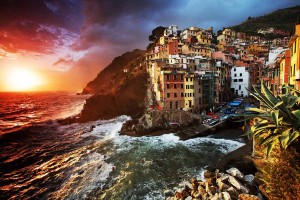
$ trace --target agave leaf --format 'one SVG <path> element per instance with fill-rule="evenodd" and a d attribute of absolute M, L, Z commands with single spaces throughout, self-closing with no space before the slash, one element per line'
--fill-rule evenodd
<path fill-rule="evenodd" d="M 294 111 L 292 111 L 293 115 L 299 120 L 300 120 L 300 109 Z"/>
<path fill-rule="evenodd" d="M 265 104 L 269 109 L 273 109 L 273 108 L 275 104 L 273 105 L 261 92 L 254 87 L 252 88 L 255 90 L 256 94 L 255 93 L 251 93 L 252 95 L 253 96 L 261 102 Z"/>
<path fill-rule="evenodd" d="M 261 134 L 265 133 L 266 130 L 264 129 L 263 129 L 256 131 L 253 135 L 257 136 L 255 137 L 260 137 Z"/>
<path fill-rule="evenodd" d="M 274 135 L 271 134 L 266 137 L 265 138 L 261 137 L 259 143 L 259 145 L 263 145 L 267 146 L 268 144 L 274 140 Z"/>
<path fill-rule="evenodd" d="M 267 111 L 261 109 L 255 108 L 248 108 L 245 110 L 249 111 L 253 111 L 259 113 L 267 113 Z"/>
<path fill-rule="evenodd" d="M 273 111 L 271 111 L 271 115 L 275 123 L 276 127 L 278 127 L 278 121 L 279 111 L 277 110 Z"/>
<path fill-rule="evenodd" d="M 278 100 L 267 87 L 262 81 L 261 83 L 261 87 L 262 91 L 265 95 L 266 98 L 274 105 L 275 105 L 279 102 Z"/>
<path fill-rule="evenodd" d="M 281 144 L 281 145 L 285 150 L 287 147 L 287 145 L 290 138 L 290 135 L 289 134 L 291 129 L 292 128 L 288 129 L 283 132 L 282 133 L 280 137 L 279 136 L 279 140 Z"/>
<path fill-rule="evenodd" d="M 277 103 L 277 104 L 273 107 L 276 108 L 284 103 L 285 102 L 281 101 Z"/>
<path fill-rule="evenodd" d="M 259 127 L 254 130 L 257 131 L 262 129 L 266 129 L 275 128 L 278 126 L 271 124 L 268 125 Z"/>
<path fill-rule="evenodd" d="M 240 136 L 248 136 L 248 135 L 252 137 L 253 135 L 253 131 L 252 133 L 251 129 L 250 129 L 243 134 Z"/>
<path fill-rule="evenodd" d="M 299 137 L 300 134 L 299 131 L 295 131 L 290 135 L 289 140 L 287 143 L 287 147 L 288 146 L 298 137 Z"/>
<path fill-rule="evenodd" d="M 267 150 L 267 159 L 269 157 L 270 153 L 274 147 L 275 145 L 278 141 L 276 138 L 275 140 L 274 140 L 268 145 Z"/>

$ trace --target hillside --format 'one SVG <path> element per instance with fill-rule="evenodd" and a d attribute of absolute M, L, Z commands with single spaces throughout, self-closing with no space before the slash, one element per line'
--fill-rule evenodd
<path fill-rule="evenodd" d="M 282 9 L 280 9 L 269 14 L 262 16 L 253 18 L 250 16 L 247 21 L 245 21 L 239 25 L 228 27 L 236 31 L 244 32 L 251 35 L 257 35 L 257 31 L 260 29 L 268 28 L 272 27 L 275 29 L 284 31 L 289 34 L 292 33 L 296 23 L 300 23 L 300 6 L 297 6 L 288 8 Z"/>
<path fill-rule="evenodd" d="M 124 115 L 128 115 L 134 118 L 139 117 L 144 113 L 145 107 L 145 101 L 147 86 L 147 80 L 148 76 L 144 62 L 144 51 L 140 50 L 134 50 L 134 51 L 126 53 L 114 59 L 111 64 L 107 66 L 104 70 L 100 72 L 94 80 L 87 84 L 87 85 L 83 90 L 83 94 L 95 94 L 87 100 L 79 117 L 79 122 L 83 122 L 101 119 L 110 119 L 117 116 Z"/>
<path fill-rule="evenodd" d="M 99 73 L 95 79 L 88 83 L 86 87 L 82 91 L 83 94 L 103 94 L 101 95 L 116 93 L 124 83 L 134 72 L 138 66 L 142 61 L 145 52 L 142 50 L 137 50 L 137 49 L 133 51 L 125 53 L 122 55 L 115 58 L 114 59 L 111 64 L 106 67 Z M 128 71 L 127 73 L 123 73 L 126 68 Z"/>

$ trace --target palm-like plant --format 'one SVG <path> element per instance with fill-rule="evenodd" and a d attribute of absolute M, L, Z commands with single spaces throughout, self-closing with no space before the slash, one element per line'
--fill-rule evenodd
<path fill-rule="evenodd" d="M 256 108 L 250 108 L 247 110 L 257 112 L 257 114 L 249 116 L 248 118 L 255 118 L 255 123 L 244 135 L 249 135 L 253 138 L 253 142 L 256 138 L 259 143 L 267 148 L 267 158 L 276 144 L 280 144 L 283 149 L 285 149 L 300 136 L 300 91 L 288 87 L 288 92 L 276 98 L 263 82 L 261 85 L 261 91 L 257 88 L 253 87 L 254 92 L 250 92 L 256 99 L 260 101 L 261 105 L 260 109 Z"/>

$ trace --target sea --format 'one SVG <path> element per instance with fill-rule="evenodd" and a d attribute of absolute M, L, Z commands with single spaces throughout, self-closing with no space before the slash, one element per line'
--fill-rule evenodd
<path fill-rule="evenodd" d="M 74 116 L 80 112 L 88 96 L 64 92 L 42 92 L 28 93 L 0 93 L 0 199 L 92 199 L 123 200 L 165 199 L 165 191 L 178 189 L 188 182 L 193 178 L 203 179 L 203 173 L 209 165 L 223 157 L 230 152 L 244 145 L 243 139 L 232 135 L 235 130 L 224 129 L 215 134 L 183 141 L 173 132 L 159 136 L 131 137 L 118 134 L 123 123 L 131 118 L 127 116 L 121 116 L 108 120 L 102 120 L 64 125 L 58 124 L 58 119 Z"/>

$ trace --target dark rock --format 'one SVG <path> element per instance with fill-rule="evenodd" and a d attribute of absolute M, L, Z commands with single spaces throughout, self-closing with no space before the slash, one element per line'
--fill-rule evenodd
<path fill-rule="evenodd" d="M 148 111 L 141 117 L 137 121 L 137 119 L 130 120 L 123 124 L 121 131 L 121 135 L 122 134 L 134 136 L 146 135 L 150 134 L 152 135 L 157 134 L 161 134 L 167 132 L 179 130 L 171 127 L 170 122 L 176 121 L 176 123 L 180 124 L 180 128 L 184 128 L 188 126 L 199 124 L 201 121 L 200 117 L 192 113 L 181 110 L 170 110 L 166 111 L 152 110 L 153 111 Z"/>

